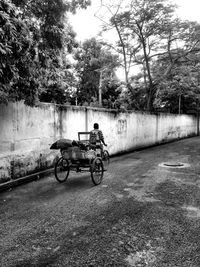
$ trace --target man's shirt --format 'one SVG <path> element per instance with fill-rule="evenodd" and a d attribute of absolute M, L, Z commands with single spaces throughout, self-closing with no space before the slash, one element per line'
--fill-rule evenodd
<path fill-rule="evenodd" d="M 100 145 L 102 141 L 104 144 L 104 137 L 102 131 L 97 129 L 95 129 L 91 131 L 90 134 L 90 143 L 93 144 Z"/>

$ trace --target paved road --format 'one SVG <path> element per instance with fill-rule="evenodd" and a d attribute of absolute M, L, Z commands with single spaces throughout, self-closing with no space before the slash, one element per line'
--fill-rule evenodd
<path fill-rule="evenodd" d="M 54 179 L 53 175 L 0 194 L 0 267 L 15 266 L 65 266 L 121 266 L 184 267 L 200 267 L 200 139 L 196 137 L 139 151 L 112 159 L 109 170 L 106 174 L 102 184 L 94 187 L 88 174 L 79 174 L 71 175 L 66 183 L 60 184 Z M 162 163 L 176 164 L 181 163 L 186 164 L 181 168 L 167 167 Z"/>

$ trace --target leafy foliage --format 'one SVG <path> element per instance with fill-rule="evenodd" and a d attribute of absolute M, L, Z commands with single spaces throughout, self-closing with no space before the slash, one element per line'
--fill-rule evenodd
<path fill-rule="evenodd" d="M 118 86 L 115 77 L 115 68 L 119 65 L 117 56 L 112 54 L 109 50 L 105 49 L 100 42 L 99 42 L 94 38 L 85 41 L 82 45 L 78 50 L 75 57 L 78 62 L 76 66 L 79 78 L 79 86 L 77 94 L 78 102 L 80 104 L 89 105 L 93 105 L 98 106 L 99 92 L 99 87 L 101 87 L 102 91 L 103 100 L 104 106 L 109 107 L 111 106 L 110 102 L 116 93 L 115 94 L 115 90 Z"/>
<path fill-rule="evenodd" d="M 159 56 L 155 62 L 153 69 L 154 74 L 154 78 L 157 82 L 157 92 L 154 105 L 155 107 L 166 108 L 172 112 L 186 112 L 189 110 L 197 108 L 199 104 L 200 82 L 199 70 L 200 48 L 199 38 L 200 32 L 200 26 L 197 22 L 181 21 L 177 20 L 173 27 L 173 32 L 171 28 L 168 32 L 168 38 L 167 52 L 164 54 Z"/>
<path fill-rule="evenodd" d="M 35 83 L 32 71 L 34 67 L 34 63 L 32 59 L 34 52 L 34 46 L 32 37 L 29 31 L 29 27 L 25 23 L 20 17 L 14 5 L 10 1 L 6 1 L 2 0 L 0 3 L 0 22 L 1 26 L 0 37 L 0 59 L 1 57 L 0 66 L 0 101 L 5 102 L 9 99 L 23 99 L 26 93 L 27 101 L 31 101 L 32 98 L 35 93 Z M 24 91 L 24 87 L 26 87 L 26 91 Z"/>
<path fill-rule="evenodd" d="M 67 59 L 67 55 L 72 52 L 74 47 L 78 47 L 75 38 L 75 34 L 68 22 L 66 15 L 66 11 L 75 12 L 76 8 L 85 8 L 91 1 L 77 0 L 68 1 L 58 0 L 53 1 L 49 0 L 40 1 L 40 0 L 31 1 L 33 0 L 0 0 L 0 59 L 0 102 L 6 102 L 10 100 L 19 100 L 23 99 L 28 104 L 32 105 L 38 100 L 57 102 L 67 101 L 67 92 L 74 83 L 74 78 L 71 71 L 72 67 Z"/>
<path fill-rule="evenodd" d="M 161 45 L 161 33 L 166 29 L 165 25 L 171 21 L 172 15 L 174 10 L 174 6 L 165 4 L 165 1 L 159 0 L 148 1 L 144 0 L 124 1 L 118 1 L 118 4 L 113 2 L 109 3 L 105 0 L 102 3 L 102 8 L 107 9 L 111 16 L 110 18 L 110 22 L 104 24 L 106 30 L 113 28 L 116 30 L 118 37 L 115 50 L 122 54 L 124 70 L 125 70 L 125 80 L 127 88 L 131 90 L 130 79 L 129 73 L 133 65 L 140 65 L 143 69 L 146 92 L 146 108 L 150 111 L 152 108 L 153 100 L 155 92 L 155 86 L 152 75 L 151 66 L 152 59 L 159 50 L 162 49 Z"/>
<path fill-rule="evenodd" d="M 155 106 L 159 108 L 163 109 L 167 108 L 170 112 L 182 112 L 186 113 L 189 110 L 196 110 L 199 104 L 200 90 L 200 82 L 199 84 L 200 78 L 199 73 L 200 67 L 199 63 L 195 64 L 191 64 L 191 62 L 185 65 L 186 64 L 178 64 L 174 65 L 169 74 L 166 78 L 164 75 L 162 80 L 160 80 L 159 86 L 157 94 L 155 101 Z M 198 56 L 196 59 L 200 57 Z"/>
<path fill-rule="evenodd" d="M 103 22 L 103 31 L 107 30 L 115 29 L 119 38 L 113 49 L 122 55 L 126 86 L 128 91 L 124 91 L 121 104 L 129 108 L 147 110 L 151 111 L 158 108 L 164 108 L 174 112 L 180 112 L 180 108 L 185 111 L 198 103 L 199 85 L 199 68 L 198 64 L 199 60 L 199 48 L 200 26 L 197 22 L 181 21 L 173 16 L 176 7 L 164 0 L 154 0 L 112 1 L 102 0 L 101 10 L 108 15 L 110 13 L 110 20 L 106 22 L 106 17 L 97 15 Z M 140 68 L 139 76 L 136 74 L 131 78 L 130 71 L 135 64 Z"/>
<path fill-rule="evenodd" d="M 98 41 L 94 38 L 87 40 L 80 46 L 75 40 L 76 35 L 69 23 L 66 16 L 67 12 L 75 13 L 78 8 L 85 8 L 90 4 L 91 0 L 0 0 L 0 102 L 14 101 L 23 99 L 28 105 L 34 105 L 38 100 L 43 101 L 60 103 L 64 104 L 70 102 L 75 104 L 99 106 L 100 88 L 102 92 L 102 103 L 104 107 L 126 109 L 146 110 L 161 109 L 173 112 L 186 112 L 190 109 L 195 109 L 199 108 L 200 90 L 200 24 L 196 22 L 182 21 L 173 17 L 175 6 L 168 3 L 164 0 L 157 0 L 111 1 L 101 0 L 103 9 L 110 13 L 110 18 L 104 25 L 104 31 L 114 28 L 118 36 L 118 40 L 115 46 Z M 115 71 L 121 63 L 124 67 L 126 80 L 123 84 L 116 78 Z M 67 57 L 76 50 L 75 57 L 77 64 L 73 65 Z M 135 73 L 131 76 L 131 70 L 134 65 L 140 66 L 139 74 Z M 115 53 L 121 55 L 122 61 Z"/>

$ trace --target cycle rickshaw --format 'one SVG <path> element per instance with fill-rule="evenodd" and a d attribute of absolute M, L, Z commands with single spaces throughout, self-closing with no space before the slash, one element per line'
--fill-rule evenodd
<path fill-rule="evenodd" d="M 69 175 L 70 171 L 73 171 L 78 173 L 85 172 L 90 172 L 91 178 L 94 185 L 99 185 L 102 181 L 104 173 L 107 169 L 109 164 L 110 159 L 108 151 L 99 148 L 95 148 L 91 149 L 89 141 L 89 136 L 90 132 L 78 132 L 78 141 L 75 146 L 71 146 L 67 148 L 60 149 L 61 157 L 57 161 L 55 165 L 55 177 L 57 181 L 61 183 L 66 181 Z"/>

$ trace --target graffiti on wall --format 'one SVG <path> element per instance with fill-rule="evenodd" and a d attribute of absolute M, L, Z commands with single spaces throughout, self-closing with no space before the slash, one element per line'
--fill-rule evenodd
<path fill-rule="evenodd" d="M 118 120 L 118 125 L 117 130 L 118 128 L 118 134 L 126 133 L 127 131 L 127 120 L 123 120 L 122 119 Z"/>

